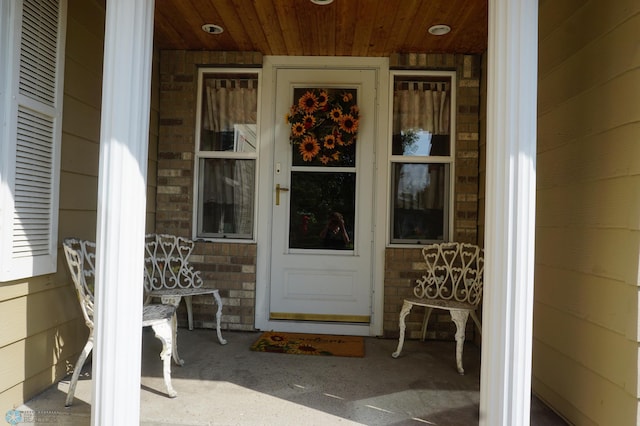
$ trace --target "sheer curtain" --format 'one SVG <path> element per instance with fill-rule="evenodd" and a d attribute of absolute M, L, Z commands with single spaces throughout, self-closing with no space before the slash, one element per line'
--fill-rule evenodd
<path fill-rule="evenodd" d="M 396 83 L 394 91 L 393 114 L 393 134 L 399 134 L 404 130 L 423 131 L 438 135 L 448 135 L 450 122 L 450 84 L 443 82 L 412 82 L 404 81 Z"/>
<path fill-rule="evenodd" d="M 209 166 L 205 168 L 204 200 L 208 202 L 204 208 L 212 208 L 214 212 L 208 212 L 215 218 L 214 229 L 207 230 L 214 233 L 247 235 L 252 233 L 253 196 L 255 161 L 244 159 L 218 159 L 208 162 Z M 238 144 L 238 139 L 244 137 L 240 133 L 247 124 L 255 127 L 257 112 L 257 79 L 208 79 L 205 83 L 203 121 L 203 129 L 218 134 L 219 143 L 214 146 L 213 151 L 230 151 L 237 152 L 251 146 L 247 144 Z M 224 141 L 231 141 L 232 137 L 234 143 L 224 143 Z"/>
<path fill-rule="evenodd" d="M 430 141 L 431 135 L 448 135 L 450 126 L 450 84 L 445 82 L 400 81 L 396 83 L 394 90 L 393 117 L 393 135 L 399 135 L 414 132 L 429 140 L 426 156 L 430 153 L 431 146 Z M 433 209 L 442 209 L 444 205 L 444 187 L 445 171 L 443 167 L 435 167 L 423 164 L 403 164 L 398 175 L 396 204 L 397 208 L 414 210 Z"/>
<path fill-rule="evenodd" d="M 257 81 L 253 79 L 208 79 L 205 83 L 205 89 L 206 97 L 205 101 L 204 128 L 215 132 L 234 131 L 234 124 L 255 124 L 257 113 Z"/>

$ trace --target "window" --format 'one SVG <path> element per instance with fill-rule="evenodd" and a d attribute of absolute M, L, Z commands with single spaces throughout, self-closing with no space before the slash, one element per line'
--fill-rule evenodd
<path fill-rule="evenodd" d="M 57 232 L 59 165 L 61 137 L 65 34 L 66 0 L 53 0 L 44 2 L 39 0 L 0 0 L 0 55 L 3 59 L 0 75 L 0 118 L 6 125 L 2 128 L 0 148 L 0 282 L 55 272 L 57 264 Z"/>
<path fill-rule="evenodd" d="M 196 189 L 195 234 L 197 238 L 224 238 L 246 240 L 253 240 L 255 217 L 255 200 L 257 145 L 257 98 L 259 78 L 258 72 L 250 72 L 238 70 L 209 70 L 200 70 L 199 77 L 198 116 L 196 156 Z"/>
<path fill-rule="evenodd" d="M 391 243 L 406 244 L 422 244 L 448 240 L 450 239 L 454 140 L 451 136 L 453 124 L 451 105 L 455 105 L 455 73 L 403 72 L 399 71 L 392 73 L 392 89 L 393 99 L 391 153 L 391 210 L 390 239 Z"/>

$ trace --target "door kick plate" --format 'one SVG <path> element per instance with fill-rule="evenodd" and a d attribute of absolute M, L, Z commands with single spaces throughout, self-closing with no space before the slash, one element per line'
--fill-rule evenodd
<path fill-rule="evenodd" d="M 370 316 L 364 315 L 348 315 L 326 314 L 291 313 L 277 312 L 270 312 L 270 320 L 292 320 L 309 321 L 332 322 L 364 323 L 370 323 Z"/>

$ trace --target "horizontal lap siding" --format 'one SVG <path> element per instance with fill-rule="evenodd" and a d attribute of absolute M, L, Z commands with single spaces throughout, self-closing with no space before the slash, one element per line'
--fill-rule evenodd
<path fill-rule="evenodd" d="M 638 412 L 638 286 L 640 247 L 640 156 L 640 63 L 636 54 L 640 13 L 640 3 L 589 1 L 577 3 L 546 0 L 540 2 L 539 67 L 538 172 L 533 361 L 533 387 L 535 392 L 569 420 L 578 425 L 607 424 L 636 424 Z"/>
<path fill-rule="evenodd" d="M 57 274 L 16 282 L 0 283 L 0 310 L 3 320 L 0 324 L 0 357 L 3 361 L 0 371 L 0 411 L 4 413 L 9 409 L 17 406 L 62 378 L 71 370 L 85 342 L 88 331 L 83 319 L 60 245 Z M 72 236 L 94 240 L 96 233 L 97 191 L 98 175 L 104 29 L 104 2 L 97 0 L 68 2 L 68 9 L 60 188 L 59 239 Z M 155 222 L 156 149 L 158 128 L 158 72 L 156 60 L 152 92 L 148 178 L 148 196 L 147 229 L 153 229 Z"/>
<path fill-rule="evenodd" d="M 0 382 L 2 386 L 0 394 L 0 407 L 8 409 L 19 405 L 23 399 L 27 399 L 45 389 L 72 371 L 77 357 L 77 353 L 81 350 L 87 335 L 87 329 L 83 322 L 71 320 L 48 328 L 39 333 L 29 332 L 29 337 L 21 339 L 0 348 L 0 359 L 4 360 L 0 368 Z M 35 301 L 28 311 L 39 312 L 46 308 L 39 301 Z M 47 303 L 58 302 L 55 297 Z M 27 317 L 24 322 L 30 322 L 31 318 Z"/>
<path fill-rule="evenodd" d="M 0 328 L 0 357 L 3 361 L 0 370 L 0 413 L 16 407 L 61 379 L 69 372 L 86 340 L 87 332 L 66 267 L 65 256 L 59 248 L 57 274 L 0 284 L 0 310 L 2 317 Z M 59 226 L 58 233 L 60 239 L 73 235 L 85 238 L 95 238 L 97 180 L 100 124 L 101 84 L 104 11 L 100 1 L 68 1 L 67 37 L 61 158 Z"/>
<path fill-rule="evenodd" d="M 0 366 L 0 409 L 4 412 L 21 404 L 26 400 L 45 389 L 66 375 L 69 363 L 73 363 L 86 335 L 86 328 L 83 321 L 79 320 L 81 316 L 76 297 L 71 286 L 65 282 L 65 276 L 59 273 L 54 275 L 35 277 L 30 279 L 0 284 L 0 310 L 2 317 L 0 324 L 0 358 L 3 362 Z M 63 256 L 59 254 L 59 271 L 63 267 L 61 263 Z"/>

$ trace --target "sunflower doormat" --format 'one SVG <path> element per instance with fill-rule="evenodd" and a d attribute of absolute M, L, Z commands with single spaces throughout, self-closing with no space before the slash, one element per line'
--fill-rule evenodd
<path fill-rule="evenodd" d="M 295 354 L 335 356 L 354 357 L 364 357 L 364 338 L 357 336 L 325 335 L 323 334 L 307 334 L 276 332 L 264 332 L 251 347 L 250 349 L 254 351 Z"/>

